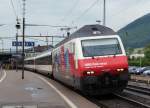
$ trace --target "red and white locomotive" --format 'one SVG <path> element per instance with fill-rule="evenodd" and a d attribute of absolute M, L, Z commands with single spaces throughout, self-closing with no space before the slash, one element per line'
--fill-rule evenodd
<path fill-rule="evenodd" d="M 106 94 L 114 92 L 120 92 L 126 87 L 128 80 L 128 63 L 124 48 L 121 40 L 119 36 L 111 29 L 104 26 L 98 25 L 86 25 L 61 42 L 53 49 L 52 54 L 52 66 L 53 68 L 52 73 L 53 77 L 59 80 L 64 83 L 69 85 L 86 93 L 93 94 Z"/>
<path fill-rule="evenodd" d="M 128 80 L 128 63 L 126 54 L 121 40 L 119 36 L 111 29 L 107 27 L 99 25 L 86 25 L 56 45 L 54 49 L 50 52 L 45 52 L 48 54 L 42 54 L 42 56 L 36 57 L 32 59 L 26 59 L 26 61 L 29 64 L 25 66 L 28 68 L 30 62 L 30 65 L 34 63 L 34 66 L 29 66 L 34 68 L 37 72 L 40 65 L 40 73 L 46 73 L 51 75 L 56 79 L 85 93 L 95 95 L 110 94 L 108 93 L 120 92 L 126 87 Z M 51 68 L 47 68 L 47 69 L 51 69 L 52 64 L 52 70 L 46 70 L 45 69 L 41 61 L 43 61 L 44 63 L 46 67 L 49 66 Z M 44 61 L 49 60 L 52 58 L 52 63 L 51 62 L 44 62 Z M 40 64 L 37 64 L 39 60 Z M 46 65 L 46 63 L 50 63 Z"/>

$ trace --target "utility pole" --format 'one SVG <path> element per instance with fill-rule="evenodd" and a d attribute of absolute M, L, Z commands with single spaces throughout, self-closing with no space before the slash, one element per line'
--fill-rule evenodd
<path fill-rule="evenodd" d="M 16 28 L 16 42 L 18 42 L 18 30 L 21 28 L 20 25 L 18 17 L 16 20 L 17 21 Z M 16 45 L 16 54 L 18 54 L 18 45 Z"/>
<path fill-rule="evenodd" d="M 16 28 L 16 43 L 18 43 L 18 30 L 20 29 L 20 25 L 18 17 L 16 20 L 17 21 Z M 16 73 L 18 70 L 18 58 L 16 60 Z M 18 46 L 18 45 L 16 45 L 16 53 L 18 57 Z"/>
<path fill-rule="evenodd" d="M 106 24 L 106 0 L 104 0 L 104 4 L 103 15 L 103 26 L 107 25 Z"/>
<path fill-rule="evenodd" d="M 25 18 L 26 4 L 26 0 L 23 0 L 23 30 L 22 35 L 23 33 L 23 37 L 22 42 L 23 40 L 22 45 L 22 79 L 24 79 L 24 64 L 25 52 L 24 48 L 25 44 Z"/>

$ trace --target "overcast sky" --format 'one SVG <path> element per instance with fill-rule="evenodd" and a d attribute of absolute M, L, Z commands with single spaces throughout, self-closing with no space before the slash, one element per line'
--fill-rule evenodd
<path fill-rule="evenodd" d="M 46 24 L 50 25 L 77 26 L 78 28 L 86 24 L 92 24 L 96 23 L 96 20 L 101 20 L 102 22 L 103 12 L 103 0 L 26 0 L 26 23 L 31 24 Z M 106 24 L 107 26 L 112 28 L 116 31 L 138 18 L 150 12 L 150 0 L 106 0 L 107 6 L 107 17 Z M 0 26 L 0 37 L 15 37 L 16 31 L 15 27 L 16 21 L 16 16 L 14 12 L 11 4 L 11 0 L 0 0 L 0 24 L 5 24 L 4 26 Z M 53 35 L 55 34 L 60 35 L 64 34 L 60 30 L 59 28 L 41 27 L 26 27 L 26 34 L 29 35 L 38 35 L 40 34 L 45 35 L 50 34 L 48 35 Z M 12 0 L 14 4 L 15 10 L 17 15 L 21 20 L 22 16 L 22 0 Z M 10 40 L 4 40 L 4 47 L 7 48 L 12 48 L 11 43 L 12 39 L 8 39 Z M 39 44 L 43 44 L 45 43 L 40 41 L 35 45 Z M 0 50 L 2 47 L 1 41 L 0 40 Z M 96 4 L 90 8 L 92 4 Z M 84 11 L 87 10 L 86 12 Z"/>

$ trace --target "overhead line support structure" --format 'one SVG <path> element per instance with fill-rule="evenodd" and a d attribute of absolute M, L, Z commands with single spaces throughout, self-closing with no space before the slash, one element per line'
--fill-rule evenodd
<path fill-rule="evenodd" d="M 56 35 L 50 36 L 37 36 L 25 35 L 27 36 L 23 36 L 27 38 L 30 37 L 37 37 L 35 38 L 47 37 L 45 38 L 51 37 L 52 39 L 51 43 L 52 41 L 52 47 L 54 43 L 54 38 L 65 38 L 65 36 L 60 36 Z M 18 37 L 24 37 L 20 35 L 19 35 Z"/>
<path fill-rule="evenodd" d="M 103 12 L 104 10 L 103 15 L 103 24 L 105 27 L 106 23 L 106 0 L 104 0 L 104 7 Z"/>
<path fill-rule="evenodd" d="M 25 39 L 25 14 L 26 8 L 25 10 L 26 4 L 26 0 L 23 0 L 23 28 L 22 37 L 23 35 L 22 42 L 23 40 L 22 44 L 23 42 L 22 49 L 22 79 L 24 79 L 24 64 L 25 52 L 24 53 L 25 49 L 24 51 Z"/>
<path fill-rule="evenodd" d="M 17 21 L 16 28 L 16 42 L 18 42 L 18 30 L 20 29 L 20 25 L 18 17 L 16 20 Z M 18 70 L 18 60 L 16 60 L 16 73 Z M 18 46 L 16 44 L 16 53 L 18 56 Z"/>
<path fill-rule="evenodd" d="M 51 35 L 53 36 L 36 36 L 26 35 L 24 36 L 28 38 L 29 37 L 50 37 L 61 38 L 65 38 L 65 36 Z M 21 35 L 17 36 L 20 37 L 24 37 Z"/>

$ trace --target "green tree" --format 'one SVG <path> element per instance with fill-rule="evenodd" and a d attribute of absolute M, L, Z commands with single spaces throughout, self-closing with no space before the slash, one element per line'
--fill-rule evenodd
<path fill-rule="evenodd" d="M 150 60 L 150 44 L 144 48 L 144 52 L 145 56 L 146 59 Z"/>
<path fill-rule="evenodd" d="M 134 49 L 132 48 L 128 48 L 127 50 L 127 54 L 130 55 L 133 53 Z"/>

